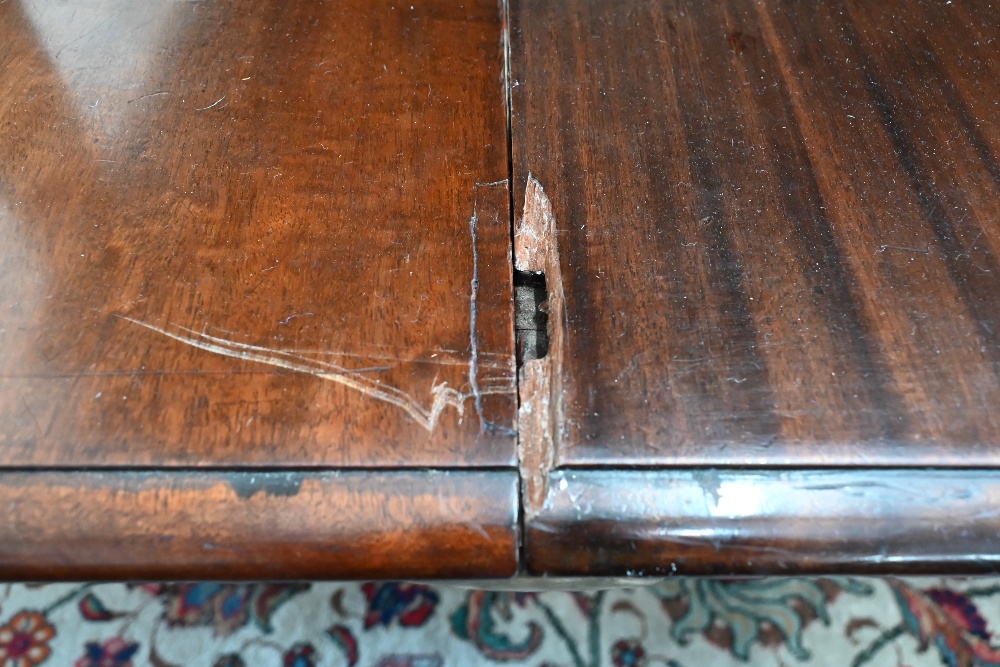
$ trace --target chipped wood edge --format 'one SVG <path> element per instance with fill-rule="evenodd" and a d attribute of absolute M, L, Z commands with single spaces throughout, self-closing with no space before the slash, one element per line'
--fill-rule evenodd
<path fill-rule="evenodd" d="M 549 352 L 544 358 L 524 362 L 519 376 L 518 442 L 517 449 L 522 485 L 522 500 L 525 516 L 528 520 L 542 511 L 548 492 L 549 477 L 561 439 L 564 410 L 561 377 L 565 331 L 564 317 L 565 305 L 560 263 L 556 241 L 556 225 L 550 201 L 540 183 L 529 173 L 526 186 L 523 213 L 515 225 L 514 244 L 515 267 L 521 271 L 545 271 L 548 294 Z"/>

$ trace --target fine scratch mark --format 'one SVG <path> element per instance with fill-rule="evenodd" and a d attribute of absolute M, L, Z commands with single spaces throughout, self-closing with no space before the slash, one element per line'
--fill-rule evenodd
<path fill-rule="evenodd" d="M 127 104 L 144 99 L 151 97 L 165 95 L 169 95 L 171 92 L 163 90 L 145 94 L 133 99 L 127 101 Z"/>
<path fill-rule="evenodd" d="M 470 302 L 470 358 L 468 364 L 468 382 L 471 392 L 465 393 L 448 386 L 447 382 L 432 384 L 430 405 L 426 406 L 401 389 L 362 375 L 373 370 L 388 370 L 383 367 L 356 369 L 350 369 L 331 362 L 304 356 L 303 351 L 270 348 L 242 343 L 201 332 L 180 325 L 169 323 L 164 328 L 123 315 L 117 317 L 193 347 L 224 356 L 251 361 L 311 375 L 346 386 L 374 399 L 380 400 L 400 408 L 429 432 L 433 432 L 443 411 L 451 405 L 463 417 L 465 401 L 473 398 L 482 431 L 490 428 L 484 417 L 482 405 L 484 395 L 509 395 L 514 391 L 513 378 L 499 377 L 490 378 L 483 382 L 479 378 L 480 354 L 477 330 L 477 305 L 479 281 L 478 231 L 478 188 L 504 185 L 509 181 L 505 180 L 475 185 L 474 210 L 469 222 L 473 259 Z M 314 351 L 315 355 L 361 357 L 347 352 L 326 351 Z M 491 370 L 498 370 L 506 364 L 487 361 L 485 367 Z M 300 313 L 282 320 L 279 324 L 286 324 L 293 318 L 313 313 Z M 484 358 L 491 359 L 498 355 L 490 353 L 483 353 Z M 452 363 L 446 361 L 432 363 Z"/>
<path fill-rule="evenodd" d="M 39 435 L 39 438 L 44 438 L 45 433 L 40 424 L 33 410 L 31 409 L 26 400 L 22 395 L 21 397 L 21 401 L 25 409 L 33 421 Z"/>
<path fill-rule="evenodd" d="M 482 408 L 482 397 L 478 382 L 478 364 L 477 303 L 479 282 L 478 275 L 478 259 L 477 236 L 478 212 L 477 207 L 478 192 L 476 188 L 474 199 L 474 209 L 469 224 L 470 228 L 473 265 L 470 299 L 470 358 L 468 368 L 469 384 L 475 400 L 475 407 L 480 424 L 480 431 L 485 431 L 485 421 Z"/>
<path fill-rule="evenodd" d="M 213 108 L 219 104 L 225 99 L 227 95 L 224 95 L 212 104 L 205 107 L 198 108 L 194 109 L 198 111 L 207 110 Z"/>
<path fill-rule="evenodd" d="M 483 411 L 483 393 L 478 383 L 479 361 L 479 356 L 477 328 L 477 303 L 479 283 L 479 276 L 478 272 L 479 264 L 477 227 L 478 223 L 478 188 L 483 187 L 490 187 L 504 185 L 508 183 L 507 179 L 486 183 L 476 183 L 474 187 L 474 210 L 469 222 L 473 264 L 470 299 L 470 355 L 468 375 L 481 432 L 485 432 L 488 428 Z"/>
<path fill-rule="evenodd" d="M 305 312 L 303 313 L 293 314 L 279 321 L 279 326 L 288 325 L 291 320 L 297 318 L 307 316 L 311 316 L 315 314 L 311 312 Z"/>
<path fill-rule="evenodd" d="M 58 60 L 61 54 L 65 49 L 79 41 L 89 36 L 105 26 L 109 22 L 106 20 L 100 22 L 90 30 L 69 41 L 58 50 L 52 60 Z"/>
<path fill-rule="evenodd" d="M 931 252 L 930 248 L 921 249 L 919 248 L 907 247 L 891 245 L 881 245 L 878 252 L 882 253 L 888 250 L 896 250 L 900 251 L 913 252 L 921 254 L 930 254 Z"/>
<path fill-rule="evenodd" d="M 614 382 L 617 383 L 631 375 L 637 366 L 639 357 L 645 354 L 645 351 L 641 351 L 633 356 L 628 364 L 615 378 Z"/>
<path fill-rule="evenodd" d="M 454 407 L 461 417 L 464 413 L 464 402 L 473 395 L 460 392 L 448 386 L 446 381 L 435 385 L 431 389 L 432 402 L 426 407 L 404 391 L 358 374 L 369 369 L 353 370 L 328 362 L 309 358 L 292 352 L 241 343 L 217 337 L 178 325 L 172 325 L 172 329 L 163 328 L 122 315 L 116 315 L 120 318 L 196 348 L 224 356 L 257 362 L 284 369 L 308 374 L 344 385 L 365 395 L 394 405 L 406 412 L 411 418 L 430 432 L 434 430 L 441 414 L 448 406 Z M 511 388 L 500 383 L 478 388 L 481 394 L 508 394 Z"/>

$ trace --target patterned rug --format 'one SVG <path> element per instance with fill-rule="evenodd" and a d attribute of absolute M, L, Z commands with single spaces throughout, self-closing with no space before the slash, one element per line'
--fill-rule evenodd
<path fill-rule="evenodd" d="M 400 667 L 460 667 L 498 664 L 537 667 L 694 667 L 736 665 L 890 667 L 1000 665 L 1000 644 L 990 632 L 1000 626 L 1000 579 L 794 579 L 746 580 L 671 579 L 649 587 L 582 593 L 502 593 L 404 583 L 290 584 L 5 585 L 0 594 L 0 666 L 152 667 L 327 666 Z"/>

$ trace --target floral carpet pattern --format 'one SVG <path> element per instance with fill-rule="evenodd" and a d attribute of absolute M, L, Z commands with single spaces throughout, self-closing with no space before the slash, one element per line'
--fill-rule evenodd
<path fill-rule="evenodd" d="M 546 667 L 687 667 L 745 665 L 867 667 L 1000 666 L 1000 579 L 920 579 L 777 578 L 750 580 L 669 579 L 650 586 L 594 592 L 507 593 L 409 583 L 189 584 L 113 584 L 7 585 L 0 587 L 0 667 L 72 666 L 77 667 L 319 667 L 465 667 L 487 665 Z"/>

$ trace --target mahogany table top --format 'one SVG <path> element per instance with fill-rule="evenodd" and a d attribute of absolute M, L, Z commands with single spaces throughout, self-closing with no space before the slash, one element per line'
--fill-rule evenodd
<path fill-rule="evenodd" d="M 0 507 L 0 579 L 500 578 L 514 575 L 607 576 L 797 572 L 976 572 L 996 570 L 1000 461 L 1000 29 L 988 0 L 931 3 L 918 0 L 724 0 L 716 3 L 595 0 L 258 2 L 142 3 L 108 0 L 66 4 L 0 3 Z"/>

